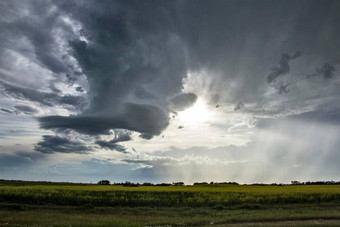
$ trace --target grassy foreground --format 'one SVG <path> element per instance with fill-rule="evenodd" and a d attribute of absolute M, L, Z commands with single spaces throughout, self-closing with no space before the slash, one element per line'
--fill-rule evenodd
<path fill-rule="evenodd" d="M 111 185 L 104 186 L 98 185 L 22 182 L 0 181 L 0 226 L 150 226 L 179 226 L 183 225 L 192 226 L 219 225 L 281 225 L 299 225 L 309 226 L 315 224 L 330 226 L 340 225 L 340 185 L 308 185 L 286 186 L 257 186 L 217 184 L 211 185 L 157 187 L 153 186 L 127 187 Z"/>

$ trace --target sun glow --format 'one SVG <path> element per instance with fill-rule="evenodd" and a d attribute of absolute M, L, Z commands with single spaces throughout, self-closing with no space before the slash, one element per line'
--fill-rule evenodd
<path fill-rule="evenodd" d="M 179 121 L 185 125 L 195 126 L 200 124 L 205 123 L 210 119 L 212 114 L 209 108 L 203 100 L 199 99 L 198 99 L 195 104 L 191 107 L 183 111 L 178 113 L 178 117 Z"/>

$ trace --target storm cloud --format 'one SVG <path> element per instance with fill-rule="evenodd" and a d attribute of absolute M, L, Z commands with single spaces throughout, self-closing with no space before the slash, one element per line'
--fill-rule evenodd
<path fill-rule="evenodd" d="M 45 135 L 44 134 L 43 138 L 44 139 L 35 145 L 34 149 L 39 152 L 49 154 L 57 152 L 62 153 L 76 153 L 83 154 L 87 153 L 92 150 L 91 149 L 83 143 L 82 143 L 78 141 L 72 141 L 64 137 Z"/>
<path fill-rule="evenodd" d="M 111 116 L 107 114 L 89 115 L 82 115 L 65 117 L 61 116 L 48 116 L 39 118 L 40 126 L 45 129 L 60 129 L 62 130 L 71 129 L 81 133 L 92 135 L 109 134 L 111 129 L 125 129 L 140 132 L 142 136 L 151 137 L 154 135 L 159 135 L 168 124 L 168 117 L 164 111 L 156 106 L 132 104 L 133 103 L 125 103 L 121 113 Z"/>
<path fill-rule="evenodd" d="M 290 155 L 290 162 L 286 162 L 287 171 L 281 179 L 285 180 L 294 175 L 294 170 L 287 168 L 296 164 L 294 160 L 312 159 L 308 152 L 308 141 L 316 141 L 320 135 L 316 133 L 304 133 L 304 124 L 314 123 L 307 129 L 326 133 L 329 128 L 332 139 L 322 145 L 313 144 L 313 157 L 317 157 L 317 150 L 325 150 L 329 156 L 338 159 L 334 153 L 338 143 L 336 131 L 326 119 L 338 122 L 340 77 L 336 75 L 340 64 L 340 25 L 340 2 L 335 0 L 267 1 L 185 0 L 106 1 L 84 0 L 35 1 L 5 0 L 0 2 L 0 124 L 1 146 L 6 147 L 1 152 L 15 151 L 16 136 L 22 138 L 21 144 L 26 144 L 27 150 L 46 156 L 63 156 L 75 153 L 96 161 L 89 165 L 79 160 L 81 168 L 100 165 L 102 159 L 105 167 L 124 160 L 129 167 L 118 165 L 123 171 L 130 171 L 140 164 L 147 165 L 139 174 L 172 174 L 159 156 L 152 163 L 144 152 L 170 152 L 169 147 L 176 144 L 181 152 L 184 148 L 204 145 L 199 157 L 195 157 L 194 148 L 188 152 L 188 157 L 168 158 L 171 168 L 181 167 L 184 172 L 175 171 L 178 176 L 198 176 L 199 164 L 210 159 L 209 167 L 216 161 L 223 171 L 218 175 L 222 178 L 234 170 L 233 180 L 241 179 L 262 180 L 261 159 L 266 161 L 266 179 L 274 179 L 270 175 L 283 158 L 285 152 Z M 209 152 L 212 146 L 221 148 L 233 146 L 242 151 L 250 160 L 223 168 L 234 159 L 217 162 L 223 155 L 213 158 Z M 303 144 L 296 140 L 291 143 L 281 138 L 294 140 L 297 135 L 279 121 L 288 123 L 302 138 Z M 325 165 L 318 163 L 316 171 L 322 172 Z M 192 112 L 188 111 L 188 116 L 183 117 L 183 111 L 191 107 Z M 176 179 L 175 175 L 168 178 L 157 175 L 157 179 Z M 128 152 L 127 143 L 138 151 Z M 6 153 L 2 157 L 11 161 L 12 155 Z M 286 119 L 299 118 L 297 126 L 294 122 Z M 302 171 L 300 176 L 311 176 Z M 252 143 L 259 146 L 251 150 Z M 333 163 L 330 157 L 324 162 Z M 261 146 L 268 148 L 262 153 Z M 15 129 L 17 133 L 8 133 Z"/>
<path fill-rule="evenodd" d="M 60 96 L 55 93 L 52 93 L 44 92 L 28 88 L 20 87 L 6 83 L 7 82 L 0 81 L 0 85 L 2 85 L 7 96 L 11 96 L 18 99 L 24 100 L 28 100 L 51 107 L 55 105 L 67 105 L 78 106 L 80 107 L 84 102 L 84 101 L 83 97 L 70 95 Z"/>
<path fill-rule="evenodd" d="M 267 83 L 271 83 L 277 78 L 282 75 L 284 75 L 290 72 L 290 68 L 289 63 L 290 61 L 301 56 L 301 54 L 298 50 L 294 55 L 290 56 L 289 54 L 283 53 L 281 54 L 281 58 L 277 67 L 272 68 L 272 72 L 266 77 Z"/>
<path fill-rule="evenodd" d="M 197 99 L 197 95 L 193 93 L 181 93 L 183 94 L 179 94 L 170 99 L 171 104 L 174 110 L 177 111 L 182 111 L 190 107 L 195 103 Z"/>
<path fill-rule="evenodd" d="M 132 140 L 131 133 L 131 132 L 124 130 L 115 130 L 115 135 L 113 139 L 109 141 L 97 140 L 95 143 L 101 147 L 105 149 L 115 150 L 116 151 L 124 153 L 127 153 L 126 148 L 122 145 L 116 143 L 123 142 L 124 142 Z"/>

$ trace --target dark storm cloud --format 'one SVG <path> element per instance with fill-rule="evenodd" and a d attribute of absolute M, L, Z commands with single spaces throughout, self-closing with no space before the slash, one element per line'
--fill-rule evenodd
<path fill-rule="evenodd" d="M 85 101 L 83 97 L 70 95 L 66 95 L 61 97 L 60 96 L 59 103 L 61 104 L 65 104 L 75 106 L 81 106 L 84 102 Z"/>
<path fill-rule="evenodd" d="M 97 140 L 95 143 L 103 148 L 113 150 L 119 151 L 117 152 L 127 153 L 126 148 L 122 145 L 116 143 L 120 142 L 124 142 L 132 140 L 131 134 L 132 133 L 127 131 L 121 130 L 115 130 L 115 138 L 109 141 Z"/>
<path fill-rule="evenodd" d="M 131 133 L 131 132 L 119 130 L 116 130 L 115 132 L 115 136 L 113 140 L 109 141 L 113 143 L 124 142 L 132 140 Z"/>
<path fill-rule="evenodd" d="M 32 59 L 34 58 L 45 68 L 60 76 L 61 73 L 68 73 L 72 72 L 67 61 L 67 57 L 60 53 L 60 39 L 58 40 L 55 36 L 62 36 L 65 38 L 71 38 L 75 36 L 71 32 L 72 28 L 62 18 L 61 11 L 56 10 L 50 1 L 40 1 L 39 3 L 35 1 L 28 1 L 24 2 L 18 1 L 8 1 L 3 3 L 4 9 L 2 12 L 8 17 L 0 22 L 3 30 L 2 44 L 7 48 L 17 51 L 24 56 L 26 56 Z M 22 46 L 20 40 L 25 39 L 29 42 L 27 46 Z M 30 45 L 32 49 L 29 48 Z"/>
<path fill-rule="evenodd" d="M 193 93 L 183 93 L 179 94 L 170 99 L 170 101 L 174 110 L 177 111 L 182 111 L 190 107 L 195 103 L 197 99 L 197 95 Z"/>
<path fill-rule="evenodd" d="M 327 63 L 325 63 L 321 68 L 317 68 L 315 73 L 307 75 L 307 79 L 308 78 L 316 76 L 322 76 L 326 79 L 329 79 L 333 77 L 334 75 L 334 71 L 336 71 L 335 67 Z"/>
<path fill-rule="evenodd" d="M 77 153 L 82 154 L 87 153 L 92 150 L 91 149 L 83 143 L 76 141 L 72 141 L 66 138 L 57 136 L 44 135 L 43 137 L 43 141 L 38 142 L 35 147 L 34 149 L 39 152 L 49 154 L 57 152 L 62 153 Z"/>
<path fill-rule="evenodd" d="M 273 102 L 281 107 L 278 112 L 288 109 L 300 109 L 300 103 L 312 103 L 316 97 L 323 98 L 329 94 L 335 96 L 333 90 L 326 94 L 323 90 L 316 90 L 308 97 L 290 92 L 289 102 L 281 103 L 266 95 L 266 88 L 263 78 L 273 64 L 272 59 L 282 54 L 278 65 L 267 76 L 267 82 L 276 87 L 277 93 L 284 94 L 288 92 L 287 83 L 277 84 L 277 80 L 290 72 L 290 66 L 302 70 L 312 62 L 321 59 L 336 66 L 339 62 L 339 41 L 340 29 L 334 21 L 339 21 L 339 3 L 335 1 L 212 1 L 69 1 L 8 1 L 4 3 L 0 39 L 0 66 L 9 72 L 18 65 L 6 58 L 8 53 L 15 52 L 21 58 L 29 60 L 51 74 L 45 82 L 52 93 L 46 91 L 46 86 L 40 91 L 27 87 L 8 76 L 3 85 L 8 95 L 17 98 L 23 98 L 49 106 L 60 105 L 82 106 L 82 97 L 66 95 L 55 84 L 74 85 L 81 76 L 86 83 L 80 85 L 85 88 L 90 102 L 88 108 L 77 115 L 65 116 L 48 116 L 39 118 L 41 128 L 55 130 L 71 130 L 90 135 L 109 134 L 111 129 L 125 129 L 140 132 L 142 138 L 150 139 L 164 130 L 169 123 L 168 114 L 175 109 L 182 110 L 193 104 L 198 96 L 224 107 L 241 100 L 258 107 L 257 109 L 271 108 Z M 318 72 L 325 77 L 333 77 L 334 69 L 322 67 Z M 294 50 L 303 50 L 305 62 L 294 61 L 300 54 Z M 189 87 L 185 87 L 186 78 L 191 72 L 194 76 Z M 269 109 L 266 117 L 273 117 L 275 110 Z M 242 109 L 242 105 L 236 105 L 235 110 Z M 311 89 L 302 87 L 302 93 Z M 201 76 L 206 72 L 206 80 Z M 36 87 L 40 85 L 38 80 Z"/>
<path fill-rule="evenodd" d="M 38 113 L 39 111 L 36 109 L 32 107 L 25 105 L 17 105 L 16 104 L 15 109 L 21 112 L 29 115 Z"/>
<path fill-rule="evenodd" d="M 67 96 L 60 96 L 54 93 L 43 92 L 33 89 L 28 88 L 20 87 L 6 83 L 0 80 L 0 84 L 4 87 L 5 94 L 20 99 L 24 99 L 36 102 L 47 106 L 62 105 L 67 104 L 65 105 L 81 106 L 84 102 L 85 101 L 83 97 L 79 96 L 65 95 Z"/>
<path fill-rule="evenodd" d="M 298 50 L 294 55 L 290 56 L 289 54 L 283 53 L 281 54 L 281 58 L 279 63 L 277 67 L 273 68 L 272 67 L 272 71 L 267 77 L 267 83 L 271 83 L 278 77 L 282 75 L 284 75 L 290 72 L 290 69 L 289 62 L 294 59 L 302 55 L 301 54 Z"/>
<path fill-rule="evenodd" d="M 149 92 L 143 88 L 142 87 L 138 87 L 135 91 L 135 95 L 137 98 L 144 99 L 157 99 L 157 97 Z"/>
<path fill-rule="evenodd" d="M 26 88 L 20 87 L 6 83 L 0 80 L 0 84 L 5 88 L 5 93 L 19 99 L 25 99 L 43 104 L 47 106 L 53 106 L 52 102 L 54 102 L 54 101 L 58 96 L 52 93 L 41 92 L 33 89 Z"/>
<path fill-rule="evenodd" d="M 116 115 L 110 116 L 104 114 L 102 115 L 82 115 L 66 117 L 60 116 L 48 116 L 39 118 L 41 128 L 48 129 L 59 129 L 63 130 L 67 129 L 71 129 L 81 133 L 92 135 L 109 134 L 111 129 L 125 129 L 140 132 L 146 138 L 151 137 L 154 135 L 158 135 L 168 126 L 168 116 L 163 110 L 155 106 L 147 105 L 141 105 L 130 103 L 125 103 L 122 109 L 122 113 Z"/>
<path fill-rule="evenodd" d="M 79 132 L 92 135 L 97 134 L 106 134 L 109 130 L 118 128 L 133 130 L 141 133 L 141 137 L 149 139 L 158 134 L 168 126 L 167 108 L 165 100 L 180 91 L 182 87 L 182 79 L 186 75 L 185 58 L 182 40 L 174 31 L 173 21 L 169 18 L 167 6 L 174 7 L 174 5 L 166 2 L 162 3 L 153 2 L 154 10 L 140 2 L 85 2 L 77 2 L 62 1 L 55 3 L 59 8 L 61 14 L 70 17 L 82 25 L 82 34 L 89 40 L 74 39 L 69 41 L 70 55 L 75 58 L 82 72 L 86 77 L 89 84 L 89 94 L 91 101 L 89 108 L 83 113 L 76 116 L 66 117 L 51 116 L 40 119 L 41 127 L 47 129 L 72 129 Z M 60 101 L 69 104 L 76 104 L 75 100 L 63 96 Z M 135 94 L 136 100 L 130 101 L 131 94 Z M 45 64 L 48 68 L 53 67 Z M 157 21 L 153 20 L 157 16 Z M 67 76 L 72 79 L 72 75 Z"/>

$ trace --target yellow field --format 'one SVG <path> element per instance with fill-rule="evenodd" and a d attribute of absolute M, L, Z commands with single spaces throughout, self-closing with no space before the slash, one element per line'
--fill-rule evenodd
<path fill-rule="evenodd" d="M 240 224 L 245 225 L 261 224 L 267 226 L 288 224 L 292 226 L 297 226 L 301 225 L 308 226 L 316 223 L 328 225 L 340 225 L 340 185 L 297 185 L 275 186 L 238 185 L 230 184 L 219 184 L 187 186 L 150 186 L 128 187 L 117 185 L 103 185 L 33 182 L 0 181 L 0 226 L 136 226 L 161 226 L 166 225 L 170 226 L 187 225 L 195 226 Z"/>

